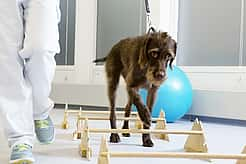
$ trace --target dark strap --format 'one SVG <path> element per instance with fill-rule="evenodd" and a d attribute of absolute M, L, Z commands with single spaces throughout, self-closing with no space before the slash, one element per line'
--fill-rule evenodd
<path fill-rule="evenodd" d="M 152 32 L 154 32 L 152 33 L 156 32 L 156 30 L 152 25 L 150 28 L 149 26 L 148 33 L 148 34 Z"/>
<path fill-rule="evenodd" d="M 156 32 L 156 30 L 152 24 L 151 23 L 151 13 L 150 9 L 149 0 L 145 0 L 145 6 L 146 10 L 147 18 L 149 22 L 148 21 L 149 28 L 147 33 L 150 34 L 152 32 Z"/>
<path fill-rule="evenodd" d="M 149 0 L 145 0 L 146 13 L 150 14 L 150 11 Z"/>

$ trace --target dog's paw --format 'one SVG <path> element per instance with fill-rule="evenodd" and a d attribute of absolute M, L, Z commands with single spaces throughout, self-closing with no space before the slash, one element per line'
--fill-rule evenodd
<path fill-rule="evenodd" d="M 120 138 L 118 134 L 116 133 L 111 133 L 110 140 L 110 142 L 115 143 L 116 143 L 120 142 Z"/>
<path fill-rule="evenodd" d="M 149 139 L 145 141 L 144 140 L 143 145 L 145 147 L 153 147 L 154 145 L 151 139 Z"/>
<path fill-rule="evenodd" d="M 143 134 L 142 136 L 143 146 L 146 147 L 153 147 L 154 145 L 151 139 L 149 134 Z"/>

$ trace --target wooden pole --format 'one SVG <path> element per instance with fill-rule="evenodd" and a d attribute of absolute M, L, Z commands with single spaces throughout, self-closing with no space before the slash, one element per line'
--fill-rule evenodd
<path fill-rule="evenodd" d="M 83 116 L 78 119 L 80 120 L 85 120 L 85 118 L 87 118 L 89 120 L 109 120 L 109 118 L 107 117 L 92 117 L 88 116 L 88 117 L 83 117 Z M 120 120 L 123 121 L 121 120 L 135 121 L 139 119 L 136 117 L 117 117 L 116 120 Z M 164 119 L 160 118 L 152 118 L 152 121 L 164 121 Z"/>
<path fill-rule="evenodd" d="M 91 133 L 144 133 L 161 134 L 180 134 L 187 135 L 191 134 L 196 135 L 201 135 L 204 133 L 201 131 L 192 131 L 176 130 L 155 130 L 139 129 L 101 129 L 91 128 L 87 130 Z"/>
<path fill-rule="evenodd" d="M 187 153 L 167 152 L 110 152 L 107 145 L 105 137 L 102 137 L 102 139 L 99 156 L 98 160 L 98 164 L 109 164 L 110 158 L 110 157 L 129 158 L 181 158 L 200 159 L 206 159 L 204 160 L 211 159 L 238 159 L 237 164 L 245 164 L 246 156 L 246 154 L 228 154 L 208 153 Z M 244 153 L 246 153 L 246 147 L 245 145 L 243 152 Z"/>
<path fill-rule="evenodd" d="M 82 109 L 81 114 L 108 114 L 111 112 L 107 111 L 95 111 L 83 110 Z M 71 113 L 78 113 L 81 111 L 77 110 L 71 110 L 71 109 L 64 112 Z M 122 111 L 116 111 L 116 114 L 123 114 L 126 112 Z M 136 112 L 131 112 L 131 115 L 135 115 L 138 113 Z"/>
<path fill-rule="evenodd" d="M 166 152 L 108 152 L 103 153 L 102 151 L 101 156 L 104 156 L 108 154 L 112 157 L 117 157 L 136 158 L 184 158 L 201 159 L 244 159 L 245 161 L 246 157 L 246 154 L 221 154 L 203 153 L 184 153 Z"/>

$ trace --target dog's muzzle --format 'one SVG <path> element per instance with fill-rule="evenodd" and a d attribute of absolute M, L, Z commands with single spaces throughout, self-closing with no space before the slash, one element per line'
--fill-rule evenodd
<path fill-rule="evenodd" d="M 154 79 L 158 81 L 161 81 L 165 79 L 166 75 L 164 71 L 158 71 L 154 73 Z"/>

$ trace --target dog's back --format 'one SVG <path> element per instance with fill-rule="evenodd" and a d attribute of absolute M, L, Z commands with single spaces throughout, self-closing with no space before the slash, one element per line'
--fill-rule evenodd
<path fill-rule="evenodd" d="M 125 79 L 127 74 L 133 67 L 137 67 L 141 47 L 144 43 L 144 36 L 138 36 L 140 37 L 127 38 L 120 41 L 113 46 L 109 53 L 107 57 L 106 64 L 106 72 L 108 72 L 108 70 L 116 69 L 118 72 L 119 70 Z"/>

